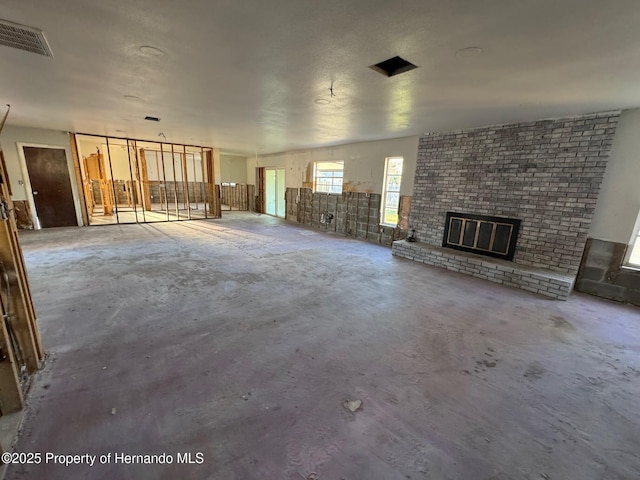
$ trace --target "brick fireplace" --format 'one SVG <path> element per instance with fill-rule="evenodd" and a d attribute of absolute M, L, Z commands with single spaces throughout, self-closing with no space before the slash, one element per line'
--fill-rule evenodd
<path fill-rule="evenodd" d="M 556 298 L 565 299 L 573 288 L 619 117 L 619 112 L 608 112 L 571 118 L 530 122 L 427 135 L 420 139 L 409 224 L 416 232 L 417 243 L 399 241 L 393 243 L 393 254 Z M 517 240 L 510 255 L 479 256 L 482 247 L 488 247 L 493 234 L 508 231 L 504 219 L 519 221 Z M 508 253 L 501 244 L 500 252 Z"/>

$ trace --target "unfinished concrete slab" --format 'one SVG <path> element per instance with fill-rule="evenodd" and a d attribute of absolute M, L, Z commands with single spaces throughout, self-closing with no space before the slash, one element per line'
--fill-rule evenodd
<path fill-rule="evenodd" d="M 30 392 L 27 419 L 15 451 L 98 456 L 95 465 L 10 465 L 7 479 L 156 479 L 160 478 L 275 479 L 627 479 L 640 478 L 640 310 L 577 293 L 564 302 L 394 257 L 388 248 L 305 229 L 270 217 L 236 213 L 221 220 L 24 232 L 22 239 L 48 360 Z M 115 464 L 115 455 L 158 455 L 171 454 L 172 464 Z M 192 463 L 179 463 L 178 454 L 191 453 Z M 110 454 L 110 462 L 100 463 L 99 456 Z"/>

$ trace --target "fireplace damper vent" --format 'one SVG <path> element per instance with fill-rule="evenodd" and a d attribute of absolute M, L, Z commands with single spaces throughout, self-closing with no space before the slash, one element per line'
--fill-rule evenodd
<path fill-rule="evenodd" d="M 521 220 L 506 218 L 451 212 L 447 212 L 443 242 L 443 246 L 455 249 L 503 259 L 512 260 L 515 252 L 516 242 Z"/>

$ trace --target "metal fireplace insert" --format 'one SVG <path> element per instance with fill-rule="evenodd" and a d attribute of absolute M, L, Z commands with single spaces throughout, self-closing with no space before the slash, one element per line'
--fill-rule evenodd
<path fill-rule="evenodd" d="M 515 252 L 517 238 L 521 221 L 517 219 L 451 212 L 447 212 L 443 242 L 443 247 L 445 247 L 508 260 L 512 260 Z"/>

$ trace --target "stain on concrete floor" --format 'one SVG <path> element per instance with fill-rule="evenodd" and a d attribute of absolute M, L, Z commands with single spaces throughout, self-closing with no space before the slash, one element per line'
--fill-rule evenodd
<path fill-rule="evenodd" d="M 10 466 L 6 479 L 148 479 L 193 478 L 230 480 L 319 478 L 324 479 L 628 479 L 640 477 L 640 310 L 577 294 L 561 302 L 393 257 L 389 249 L 330 234 L 304 235 L 304 228 L 269 217 L 235 212 L 220 220 L 165 224 L 56 229 L 21 234 L 43 338 L 49 357 L 30 394 L 27 419 L 16 451 L 98 455 L 117 452 L 129 454 L 203 453 L 201 464 L 59 466 L 50 464 Z M 361 399 L 362 407 L 353 413 L 343 407 L 347 399 Z"/>

